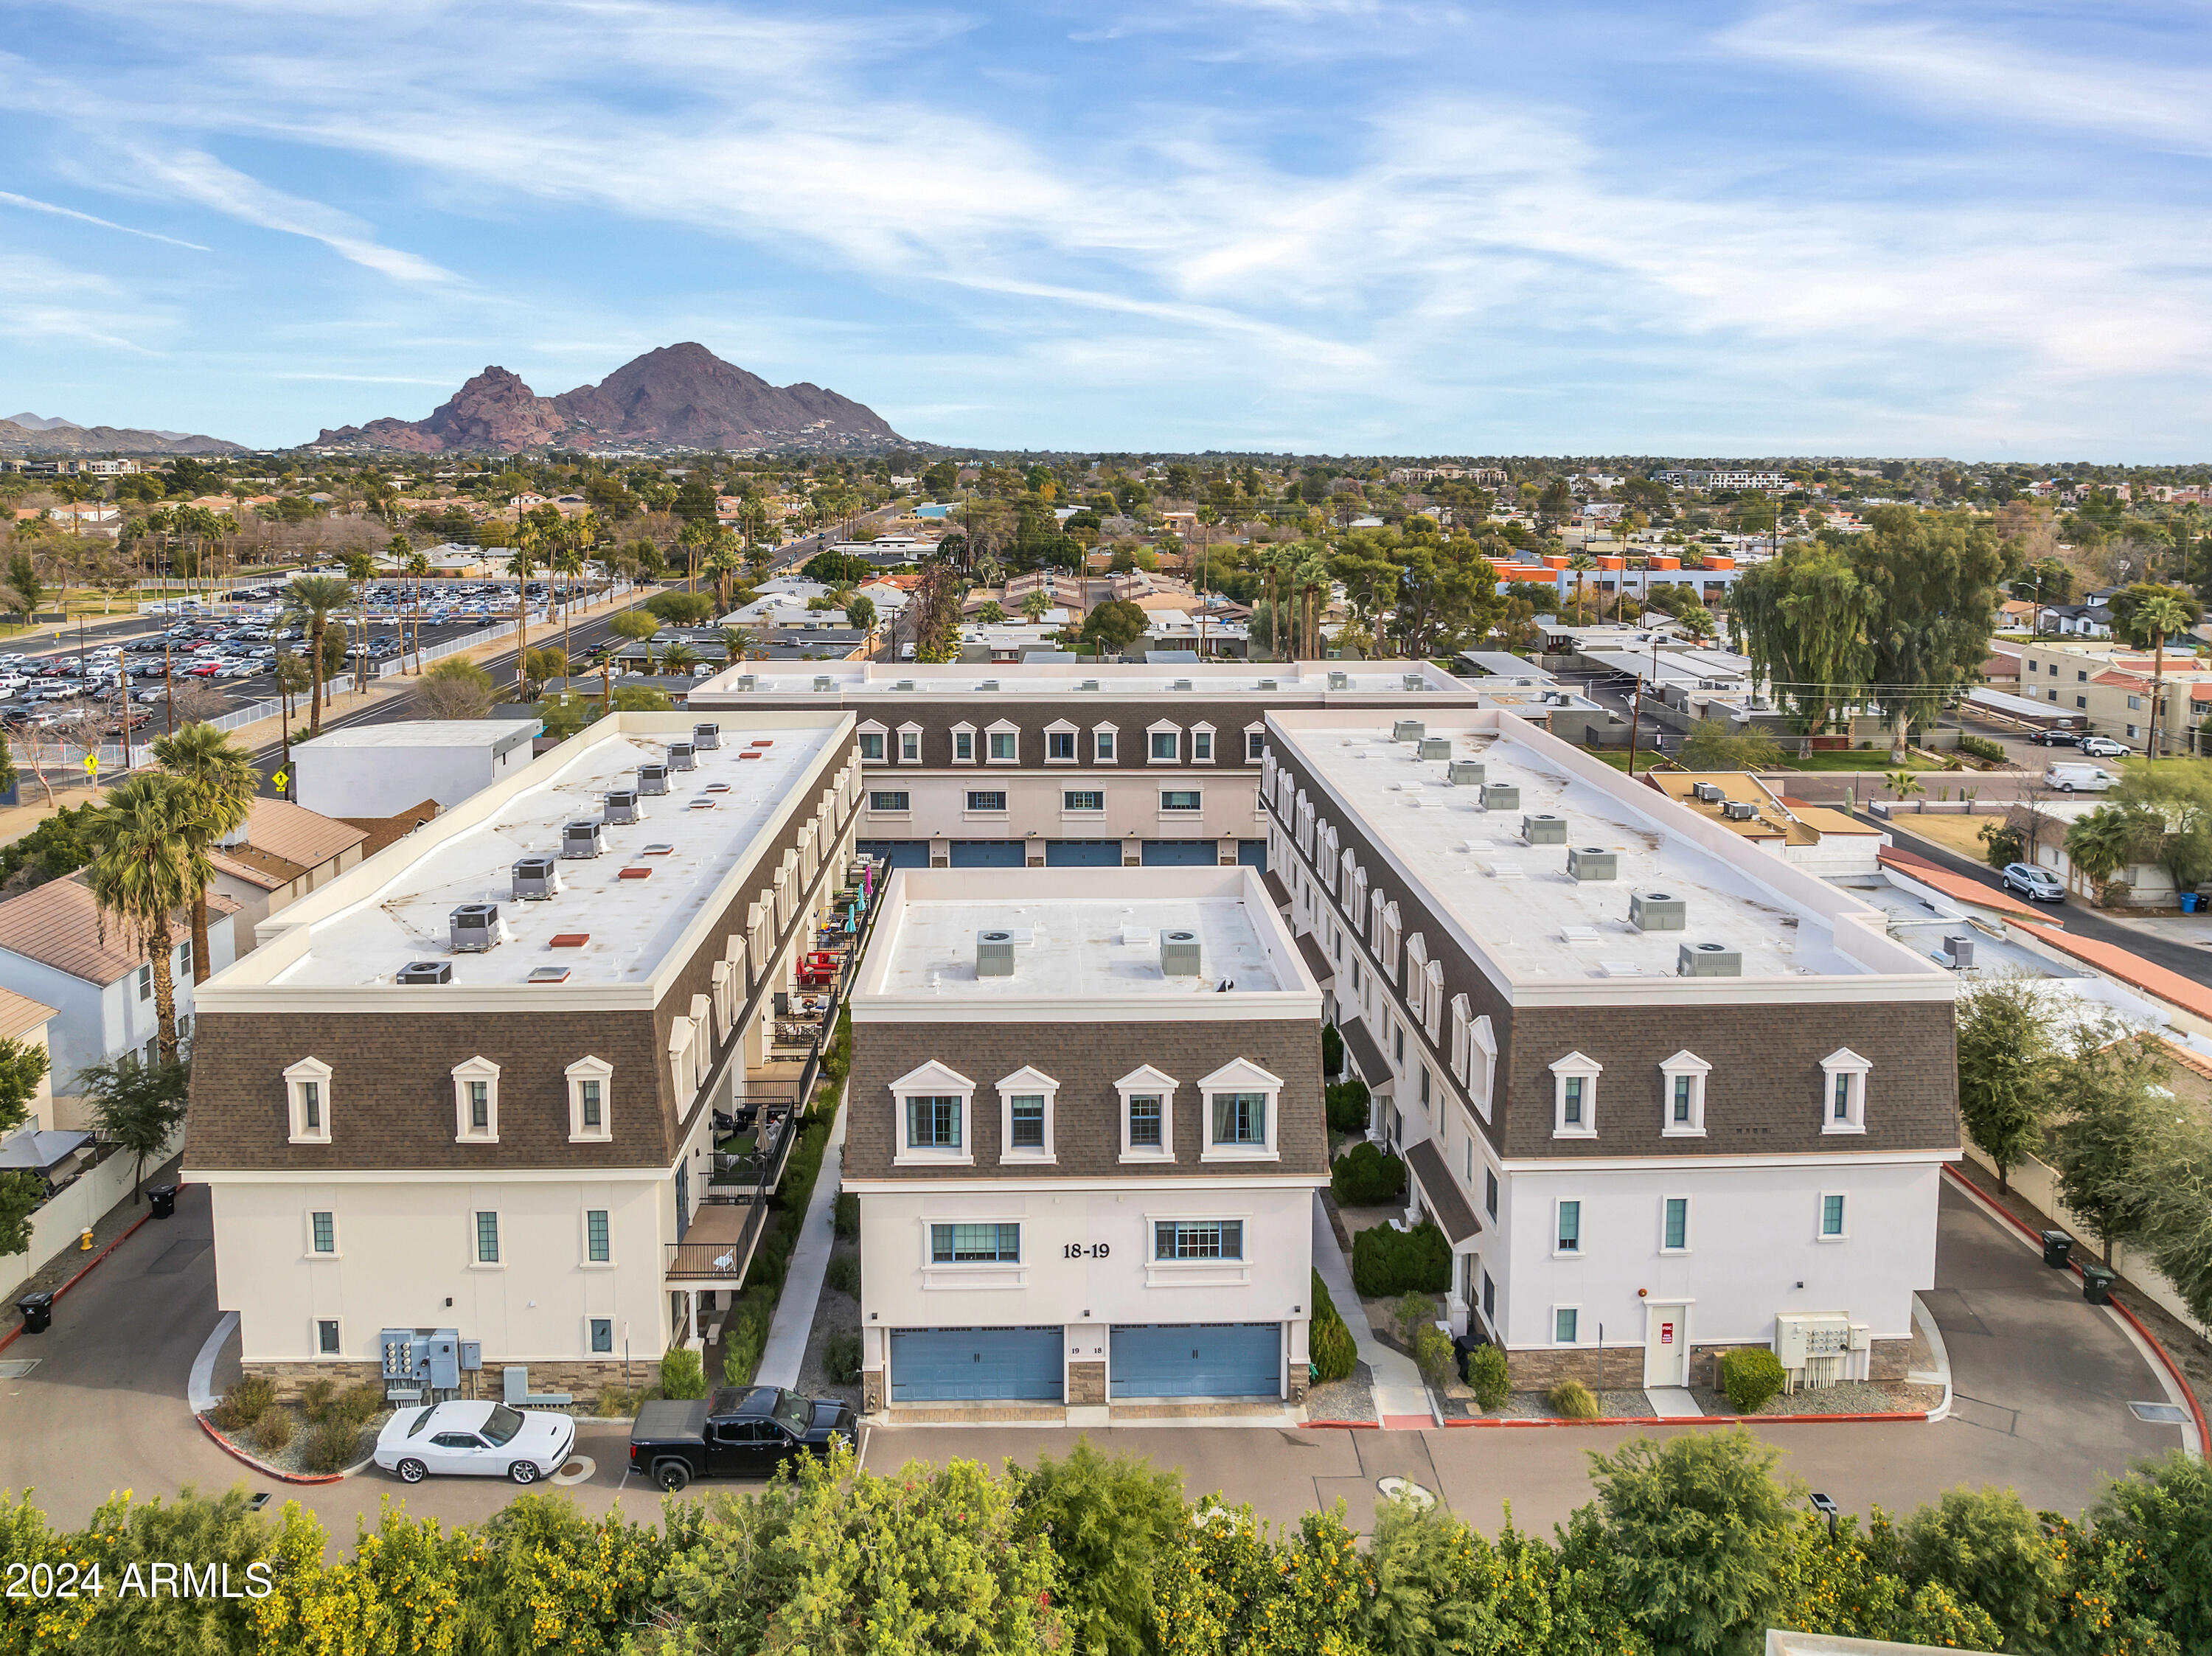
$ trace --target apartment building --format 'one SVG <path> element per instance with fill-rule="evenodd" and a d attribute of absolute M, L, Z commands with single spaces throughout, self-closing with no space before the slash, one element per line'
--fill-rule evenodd
<path fill-rule="evenodd" d="M 1599 1377 L 1668 1386 L 1705 1379 L 1719 1349 L 1771 1341 L 1784 1313 L 1826 1314 L 1851 1339 L 1825 1377 L 1900 1375 L 1912 1331 L 1912 1294 L 1933 1283 L 1940 1165 L 1960 1156 L 1952 979 L 1946 968 L 1887 934 L 1881 914 L 1781 857 L 1750 856 L 1736 834 L 1499 710 L 1395 722 L 1325 708 L 1271 713 L 1262 779 L 1273 873 L 1288 889 L 1292 924 L 1331 975 L 1325 986 L 1353 1065 L 1374 1092 L 1372 1131 L 1408 1162 L 1413 1213 L 1435 1218 L 1456 1254 L 1449 1314 L 1503 1344 L 1519 1386 Z"/>
<path fill-rule="evenodd" d="M 700 682 L 690 697 L 690 708 L 829 707 L 852 711 L 865 782 L 860 843 L 898 867 L 1214 865 L 1260 862 L 1266 836 L 1257 795 L 1266 713 L 1275 707 L 1397 708 L 1479 704 L 1478 691 L 1427 662 L 1108 664 L 1060 663 L 921 664 L 884 663 L 754 664 Z"/>
<path fill-rule="evenodd" d="M 262 922 L 255 949 L 201 987 L 185 1176 L 211 1186 L 220 1304 L 240 1313 L 244 1364 L 294 1385 L 322 1372 L 373 1379 L 383 1329 L 452 1328 L 479 1346 L 487 1364 L 527 1363 L 534 1383 L 585 1393 L 696 1334 L 702 1299 L 741 1287 L 764 1207 L 759 1170 L 718 1149 L 715 1110 L 787 1121 L 806 1067 L 787 1058 L 796 971 L 848 869 L 860 786 L 849 713 L 829 708 L 726 715 L 708 726 L 672 713 L 617 713 L 499 779 Z"/>
<path fill-rule="evenodd" d="M 2162 680 L 2153 652 L 2102 643 L 2069 643 L 2038 639 L 2020 645 L 2020 695 L 2083 721 L 2084 733 L 2103 735 L 2143 748 L 2149 742 L 2154 707 L 2160 754 L 2203 752 L 2198 727 L 2212 713 L 2212 664 L 2195 654 L 2195 639 L 2174 640 L 2166 652 Z"/>
<path fill-rule="evenodd" d="M 843 1188 L 860 1199 L 865 1407 L 889 1419 L 1016 1418 L 1097 1425 L 1176 1414 L 1291 1411 L 1305 1396 L 1314 1192 L 1328 1179 L 1320 1071 L 1320 991 L 1255 870 L 1237 868 L 904 870 L 891 876 L 851 998 L 854 1037 Z"/>

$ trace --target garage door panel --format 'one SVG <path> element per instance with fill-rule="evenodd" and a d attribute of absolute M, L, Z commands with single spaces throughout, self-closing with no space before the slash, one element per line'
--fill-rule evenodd
<path fill-rule="evenodd" d="M 1042 1327 L 902 1330 L 890 1332 L 890 1396 L 893 1402 L 986 1400 L 1059 1401 L 1063 1398 L 1062 1331 L 1059 1326 Z"/>
<path fill-rule="evenodd" d="M 1141 864 L 1146 866 L 1215 866 L 1218 860 L 1217 842 L 1212 840 L 1147 840 L 1141 843 Z"/>
<path fill-rule="evenodd" d="M 1061 840 L 1047 842 L 1045 848 L 1047 866 L 1120 867 L 1122 862 L 1122 843 L 1118 840 Z"/>
<path fill-rule="evenodd" d="M 1024 841 L 1015 840 L 952 840 L 948 845 L 949 865 L 955 868 L 1019 868 L 1024 865 L 1026 854 Z"/>
<path fill-rule="evenodd" d="M 1115 1325 L 1110 1333 L 1109 1393 L 1115 1398 L 1279 1396 L 1281 1375 L 1281 1325 L 1273 1324 Z"/>

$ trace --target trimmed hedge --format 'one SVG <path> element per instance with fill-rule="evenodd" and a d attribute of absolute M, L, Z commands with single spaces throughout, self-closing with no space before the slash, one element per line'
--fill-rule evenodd
<path fill-rule="evenodd" d="M 1340 1206 L 1372 1207 L 1401 1198 L 1407 1187 L 1407 1169 L 1403 1161 L 1383 1151 L 1371 1142 L 1363 1140 L 1331 1165 L 1331 1185 Z"/>
<path fill-rule="evenodd" d="M 1957 745 L 1959 750 L 1973 757 L 1996 763 L 2003 763 L 2008 756 L 2001 743 L 1971 734 L 1961 734 Z"/>
<path fill-rule="evenodd" d="M 1316 1270 L 1311 1272 L 1312 1319 L 1309 1334 L 1310 1355 L 1316 1381 L 1324 1383 L 1350 1377 L 1358 1360 L 1355 1339 L 1334 1305 L 1326 1285 Z"/>
<path fill-rule="evenodd" d="M 1340 1033 L 1333 1022 L 1323 1026 L 1322 1034 L 1322 1073 L 1325 1077 L 1340 1074 L 1343 1067 L 1343 1043 Z"/>
<path fill-rule="evenodd" d="M 1328 1127 L 1340 1133 L 1364 1133 L 1369 1127 L 1370 1091 L 1364 1082 L 1355 1078 L 1327 1085 L 1324 1092 L 1325 1111 Z"/>
<path fill-rule="evenodd" d="M 1409 1291 L 1437 1293 L 1449 1289 L 1451 1274 L 1451 1255 L 1449 1243 L 1440 1228 L 1431 1221 L 1407 1232 L 1380 1225 L 1358 1233 L 1353 1240 L 1353 1279 L 1358 1292 L 1367 1298 L 1389 1297 Z"/>
<path fill-rule="evenodd" d="M 1559 1381 L 1548 1392 L 1547 1400 L 1557 1414 L 1568 1419 L 1597 1419 L 1600 1416 L 1600 1404 L 1589 1389 L 1579 1381 L 1570 1379 Z"/>
<path fill-rule="evenodd" d="M 1786 1382 L 1786 1373 L 1778 1356 L 1768 1348 L 1748 1346 L 1731 1349 L 1723 1354 L 1719 1364 L 1722 1386 L 1735 1414 L 1754 1414 L 1765 1402 L 1780 1392 Z"/>

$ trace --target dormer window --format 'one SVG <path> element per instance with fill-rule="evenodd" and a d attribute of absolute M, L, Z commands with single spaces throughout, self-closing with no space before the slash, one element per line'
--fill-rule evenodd
<path fill-rule="evenodd" d="M 1046 745 L 1045 759 L 1048 764 L 1073 764 L 1078 762 L 1079 730 L 1073 725 L 1062 720 L 1047 726 L 1045 733 Z"/>
<path fill-rule="evenodd" d="M 1190 733 L 1191 761 L 1194 764 L 1212 764 L 1214 761 L 1213 745 L 1214 730 L 1210 725 L 1200 724 L 1193 727 Z"/>
<path fill-rule="evenodd" d="M 910 723 L 901 726 L 897 731 L 898 747 L 898 762 L 902 764 L 919 764 L 921 761 L 921 726 Z"/>
<path fill-rule="evenodd" d="M 1823 1072 L 1821 1131 L 1825 1133 L 1863 1133 L 1865 1130 L 1866 1086 L 1871 1062 L 1844 1047 L 1821 1061 Z"/>
<path fill-rule="evenodd" d="M 329 1081 L 332 1072 L 331 1066 L 312 1057 L 296 1062 L 283 1072 L 287 1091 L 290 1143 L 330 1143 Z"/>
<path fill-rule="evenodd" d="M 1596 1134 L 1595 1111 L 1595 1089 L 1602 1065 L 1577 1051 L 1548 1066 L 1555 1078 L 1555 1137 L 1595 1137 Z"/>
<path fill-rule="evenodd" d="M 969 1119 L 975 1084 L 971 1079 L 933 1059 L 890 1083 L 895 1103 L 895 1165 L 971 1164 L 974 1160 Z"/>
<path fill-rule="evenodd" d="M 1054 1160 L 1054 1103 L 1060 1083 L 1055 1079 L 1029 1065 L 997 1083 L 1001 1105 L 1001 1162 L 1027 1162 L 1048 1163 Z"/>
<path fill-rule="evenodd" d="M 1164 722 L 1149 727 L 1147 733 L 1147 761 L 1155 765 L 1178 763 L 1181 757 L 1182 731 L 1180 727 L 1171 723 Z"/>
<path fill-rule="evenodd" d="M 498 1140 L 498 1086 L 501 1067 L 479 1055 L 453 1068 L 452 1074 L 454 1087 L 457 1122 L 456 1140 L 461 1143 L 495 1143 Z"/>
<path fill-rule="evenodd" d="M 1679 1052 L 1662 1064 L 1662 1135 L 1672 1137 L 1704 1136 L 1705 1130 L 1703 1119 L 1707 1077 L 1712 1065 L 1686 1050 Z"/>
<path fill-rule="evenodd" d="M 611 1139 L 608 1094 L 612 1066 L 601 1058 L 587 1056 L 568 1065 L 566 1071 L 568 1093 L 570 1142 L 603 1142 Z"/>
<path fill-rule="evenodd" d="M 975 741 L 976 732 L 974 726 L 963 724 L 951 726 L 952 752 L 953 762 L 957 764 L 971 764 L 975 762 Z"/>
<path fill-rule="evenodd" d="M 1115 1083 L 1121 1101 L 1121 1159 L 1125 1162 L 1174 1161 L 1173 1102 L 1179 1084 L 1175 1078 L 1147 1065 Z"/>
<path fill-rule="evenodd" d="M 1019 762 L 1019 728 L 1011 722 L 1001 720 L 992 725 L 986 732 L 987 744 L 987 763 L 1011 765 Z"/>
<path fill-rule="evenodd" d="M 1281 1078 L 1241 1058 L 1197 1083 L 1205 1109 L 1203 1161 L 1278 1160 L 1277 1140 Z"/>
<path fill-rule="evenodd" d="M 886 755 L 885 746 L 887 732 L 880 724 L 869 724 L 860 726 L 856 733 L 860 755 L 864 763 L 879 763 L 884 761 Z"/>
<path fill-rule="evenodd" d="M 1116 747 L 1117 728 L 1110 724 L 1093 727 L 1094 761 L 1102 764 L 1112 764 L 1116 762 Z"/>

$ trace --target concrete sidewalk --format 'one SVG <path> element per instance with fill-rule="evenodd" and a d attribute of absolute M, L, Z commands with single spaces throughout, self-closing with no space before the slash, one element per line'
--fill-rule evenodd
<path fill-rule="evenodd" d="M 797 1387 L 834 1240 L 832 1214 L 840 1184 L 846 1123 L 844 1100 L 841 1093 L 823 1157 L 793 1252 L 756 1377 L 757 1384 Z"/>
<path fill-rule="evenodd" d="M 1340 1313 L 1352 1335 L 1360 1361 L 1370 1366 L 1376 1410 L 1383 1428 L 1426 1428 L 1435 1424 L 1429 1393 L 1413 1360 L 1381 1344 L 1374 1335 L 1352 1281 L 1348 1262 L 1338 1246 L 1319 1192 L 1312 1197 L 1313 1262 Z"/>

